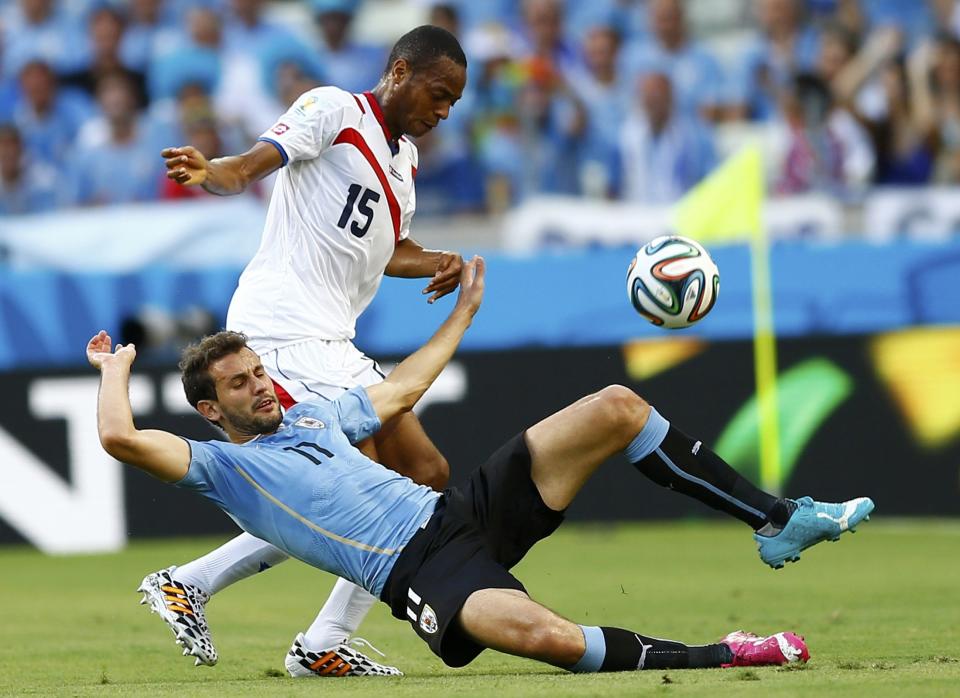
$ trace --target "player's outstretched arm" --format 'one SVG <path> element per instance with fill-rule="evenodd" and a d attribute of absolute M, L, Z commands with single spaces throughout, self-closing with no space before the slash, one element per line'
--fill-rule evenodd
<path fill-rule="evenodd" d="M 161 151 L 161 156 L 165 158 L 167 177 L 185 186 L 201 186 L 210 193 L 221 195 L 231 195 L 241 193 L 253 182 L 279 169 L 283 163 L 282 157 L 275 146 L 264 142 L 257 142 L 252 148 L 243 154 L 207 160 L 194 146 L 186 146 L 166 148 Z"/>
<path fill-rule="evenodd" d="M 459 278 L 460 292 L 452 312 L 427 343 L 400 363 L 383 382 L 367 388 L 367 392 L 380 421 L 384 423 L 397 414 L 411 409 L 434 381 L 452 357 L 481 304 L 484 290 L 485 263 L 482 257 L 478 256 L 463 264 Z"/>
<path fill-rule="evenodd" d="M 128 392 L 129 376 L 136 353 L 134 345 L 117 345 L 115 351 L 111 351 L 111 337 L 102 330 L 87 343 L 87 360 L 102 373 L 98 401 L 98 431 L 101 443 L 106 451 L 116 459 L 139 468 L 163 481 L 174 482 L 183 478 L 187 473 L 191 456 L 188 444 L 182 439 L 172 434 L 157 430 L 138 430 L 134 425 Z"/>
<path fill-rule="evenodd" d="M 431 294 L 427 302 L 432 303 L 455 290 L 458 284 L 463 261 L 461 255 L 455 252 L 425 249 L 417 242 L 410 238 L 406 238 L 396 245 L 394 253 L 385 270 L 385 275 L 402 278 L 417 278 L 432 277 L 422 294 Z"/>

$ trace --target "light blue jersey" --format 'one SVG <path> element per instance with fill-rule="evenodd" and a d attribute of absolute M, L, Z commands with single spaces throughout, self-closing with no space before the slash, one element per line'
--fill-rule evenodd
<path fill-rule="evenodd" d="M 381 426 L 364 388 L 358 386 L 330 402 L 304 402 L 289 409 L 276 432 L 241 445 L 217 441 L 201 442 L 188 440 L 192 453 L 188 474 L 177 485 L 203 494 L 231 516 L 247 532 L 269 542 L 302 561 L 352 581 L 378 597 L 404 545 L 432 515 L 439 494 L 370 460 L 352 445 L 376 432 Z"/>

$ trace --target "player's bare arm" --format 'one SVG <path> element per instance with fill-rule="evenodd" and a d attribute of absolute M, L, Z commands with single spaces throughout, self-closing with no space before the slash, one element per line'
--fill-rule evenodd
<path fill-rule="evenodd" d="M 463 262 L 461 255 L 455 252 L 425 249 L 413 239 L 407 238 L 398 244 L 384 272 L 388 276 L 403 278 L 417 278 L 432 277 L 429 283 L 423 290 L 423 294 L 432 294 L 428 299 L 428 303 L 432 303 L 455 290 L 459 282 L 460 273 Z"/>
<path fill-rule="evenodd" d="M 157 430 L 138 430 L 134 425 L 128 392 L 129 378 L 136 351 L 133 344 L 119 345 L 113 351 L 110 336 L 102 330 L 89 341 L 86 350 L 88 361 L 101 372 L 101 381 L 98 399 L 98 431 L 101 443 L 105 450 L 116 459 L 139 468 L 163 481 L 172 482 L 180 480 L 187 474 L 190 460 L 190 448 L 184 440 L 172 434 Z"/>
<path fill-rule="evenodd" d="M 218 195 L 232 195 L 241 193 L 252 183 L 279 169 L 284 162 L 276 146 L 258 141 L 252 148 L 243 154 L 223 157 L 209 160 L 193 146 L 170 147 L 161 151 L 161 156 L 165 158 L 167 177 L 185 186 L 202 186 L 206 191 Z"/>
<path fill-rule="evenodd" d="M 367 388 L 367 393 L 382 424 L 400 413 L 411 409 L 437 377 L 452 357 L 481 304 L 484 290 L 485 263 L 482 257 L 475 257 L 470 261 L 463 264 L 459 278 L 460 292 L 455 306 L 449 316 L 426 344 L 399 364 L 383 382 Z"/>

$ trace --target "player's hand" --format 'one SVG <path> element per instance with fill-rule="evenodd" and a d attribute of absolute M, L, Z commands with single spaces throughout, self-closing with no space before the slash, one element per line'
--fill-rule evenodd
<path fill-rule="evenodd" d="M 475 256 L 471 261 L 463 263 L 459 278 L 460 291 L 457 301 L 457 306 L 465 308 L 472 313 L 476 313 L 481 304 L 484 292 L 485 262 L 481 256 Z"/>
<path fill-rule="evenodd" d="M 132 343 L 125 346 L 117 344 L 115 351 L 111 351 L 112 341 L 106 331 L 102 330 L 89 341 L 86 350 L 87 361 L 96 369 L 103 370 L 104 366 L 115 364 L 127 367 L 131 366 L 136 356 L 136 349 Z"/>
<path fill-rule="evenodd" d="M 167 171 L 165 176 L 184 186 L 193 186 L 202 185 L 207 179 L 209 172 L 207 159 L 195 148 L 191 146 L 183 146 L 181 147 L 166 148 L 161 151 L 161 155 L 165 160 Z"/>
<path fill-rule="evenodd" d="M 431 304 L 455 290 L 460 282 L 461 270 L 463 266 L 462 256 L 454 252 L 442 252 L 436 271 L 430 282 L 423 290 L 423 294 L 433 294 L 426 301 Z"/>

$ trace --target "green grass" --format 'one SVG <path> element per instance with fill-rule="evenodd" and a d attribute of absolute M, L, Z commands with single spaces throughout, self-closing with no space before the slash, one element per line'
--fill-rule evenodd
<path fill-rule="evenodd" d="M 219 666 L 196 668 L 178 652 L 168 628 L 136 603 L 135 587 L 145 572 L 204 553 L 219 540 L 172 540 L 136 543 L 119 555 L 49 558 L 25 548 L 0 548 L 0 598 L 4 599 L 0 636 L 0 695 L 92 695 L 297 695 L 335 690 L 337 695 L 424 696 L 582 696 L 586 695 L 741 696 L 948 696 L 960 692 L 960 606 L 958 600 L 960 522 L 883 522 L 870 522 L 857 535 L 807 551 L 800 563 L 774 573 L 759 562 L 748 532 L 734 525 L 701 522 L 665 525 L 567 526 L 533 551 L 516 571 L 535 597 L 578 622 L 619 625 L 645 633 L 697 643 L 711 641 L 738 627 L 763 633 L 792 628 L 806 636 L 813 657 L 807 667 L 630 673 L 575 676 L 529 661 L 488 652 L 464 670 L 447 670 L 405 624 L 391 618 L 381 603 L 360 630 L 408 674 L 402 679 L 344 679 L 331 684 L 285 678 L 282 660 L 295 632 L 305 627 L 324 600 L 333 578 L 294 561 L 225 590 L 209 606 L 208 615 L 221 656 Z"/>

